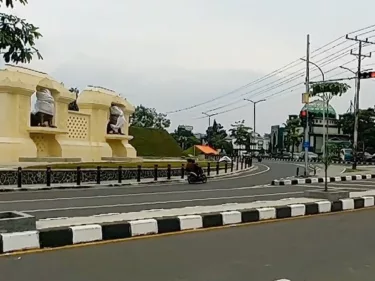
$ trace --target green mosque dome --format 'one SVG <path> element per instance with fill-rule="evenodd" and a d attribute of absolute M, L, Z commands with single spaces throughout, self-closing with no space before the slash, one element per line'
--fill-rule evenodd
<path fill-rule="evenodd" d="M 321 100 L 314 100 L 304 106 L 301 110 L 306 110 L 315 114 L 316 117 L 321 118 L 323 117 L 323 101 Z M 327 117 L 329 118 L 336 119 L 336 112 L 334 108 L 330 105 L 329 104 L 328 109 L 326 107 L 326 119 Z"/>

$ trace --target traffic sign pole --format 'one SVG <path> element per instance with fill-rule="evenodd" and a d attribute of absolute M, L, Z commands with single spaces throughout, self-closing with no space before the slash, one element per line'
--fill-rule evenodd
<path fill-rule="evenodd" d="M 306 60 L 306 82 L 305 80 L 306 86 L 306 93 L 308 94 L 310 93 L 309 82 L 309 73 L 310 55 L 309 57 L 310 51 L 310 37 L 308 33 L 307 37 L 307 41 Z M 309 147 L 305 147 L 305 174 L 304 172 L 305 177 L 309 176 L 308 159 L 308 155 Z M 305 139 L 305 142 L 309 143 L 309 133 L 308 114 L 308 110 L 306 106 L 307 117 L 306 115 Z"/>

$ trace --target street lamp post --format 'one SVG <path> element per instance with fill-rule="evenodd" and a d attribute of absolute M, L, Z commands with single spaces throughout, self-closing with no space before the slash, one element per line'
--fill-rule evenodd
<path fill-rule="evenodd" d="M 253 103 L 253 107 L 254 121 L 253 128 L 254 142 L 256 139 L 256 106 L 258 103 L 266 101 L 266 99 L 262 99 L 257 101 L 255 101 L 248 99 L 245 98 L 244 100 Z"/>

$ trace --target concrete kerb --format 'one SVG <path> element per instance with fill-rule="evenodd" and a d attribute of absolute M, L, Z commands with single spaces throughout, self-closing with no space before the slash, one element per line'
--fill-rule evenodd
<path fill-rule="evenodd" d="M 177 179 L 171 179 L 169 180 L 165 179 L 161 179 L 156 181 L 147 179 L 143 179 L 146 181 L 136 182 L 132 182 L 130 181 L 121 183 L 117 183 L 104 182 L 100 184 L 92 183 L 82 183 L 81 185 L 77 185 L 73 183 L 69 184 L 56 184 L 49 187 L 47 186 L 33 186 L 17 188 L 18 187 L 8 187 L 4 186 L 0 187 L 0 192 L 28 191 L 44 190 L 63 189 L 83 189 L 99 187 L 121 187 L 141 185 L 165 184 L 168 183 L 183 183 L 187 182 L 186 176 L 184 179 L 179 178 Z M 256 170 L 258 167 L 253 165 L 245 169 L 240 170 L 226 173 L 222 173 L 218 175 L 214 175 L 208 176 L 209 179 L 222 178 Z"/>
<path fill-rule="evenodd" d="M 264 157 L 264 159 L 275 161 L 286 162 L 303 163 L 304 161 L 304 159 L 298 159 L 282 158 Z M 348 161 L 332 161 L 331 165 L 332 164 L 345 165 L 350 165 L 354 162 Z M 374 166 L 375 164 L 375 162 L 366 162 L 360 161 L 362 162 L 357 162 L 357 165 L 363 165 Z M 321 161 L 311 160 L 308 162 L 312 163 L 321 164 L 325 164 Z"/>
<path fill-rule="evenodd" d="M 364 196 L 356 198 L 347 198 L 334 201 L 323 200 L 312 202 L 272 207 L 267 207 L 251 209 L 245 209 L 211 213 L 152 218 L 135 220 L 117 222 L 44 229 L 33 231 L 0 234 L 0 254 L 15 252 L 32 249 L 54 248 L 100 241 L 116 240 L 148 235 L 164 234 L 185 231 L 208 228 L 239 225 L 249 223 L 271 220 L 276 220 L 345 211 L 365 208 L 374 206 L 374 196 Z"/>
<path fill-rule="evenodd" d="M 288 185 L 295 185 L 306 184 L 321 183 L 325 182 L 325 178 L 323 177 L 317 177 L 313 178 L 296 179 L 282 180 L 273 180 L 270 185 L 279 185 L 283 186 Z M 349 181 L 362 180 L 371 179 L 375 178 L 375 174 L 364 174 L 362 175 L 351 175 L 343 176 L 327 177 L 327 182 L 336 182 Z"/>

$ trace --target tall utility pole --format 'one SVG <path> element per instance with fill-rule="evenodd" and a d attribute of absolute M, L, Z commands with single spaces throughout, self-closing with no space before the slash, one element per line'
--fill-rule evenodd
<path fill-rule="evenodd" d="M 354 126 L 353 143 L 353 162 L 352 169 L 356 169 L 357 165 L 357 155 L 358 139 L 359 107 L 360 82 L 361 72 L 361 66 L 362 58 L 371 57 L 371 53 L 368 55 L 364 55 L 362 54 L 362 50 L 363 44 L 375 44 L 374 42 L 370 42 L 367 37 L 365 40 L 360 39 L 359 40 L 357 36 L 353 38 L 351 38 L 347 35 L 346 34 L 346 39 L 358 42 L 359 46 L 357 54 L 353 53 L 352 49 L 350 54 L 358 57 L 358 64 L 356 76 L 356 90 L 354 102 L 355 102 L 354 107 L 355 122 Z"/>
<path fill-rule="evenodd" d="M 211 126 L 211 117 L 217 115 L 217 113 L 210 114 L 203 112 L 202 113 L 202 114 L 208 117 L 209 125 L 210 128 Z"/>
<path fill-rule="evenodd" d="M 211 117 L 217 115 L 218 113 L 209 114 L 205 112 L 202 112 L 202 114 L 208 117 L 209 125 L 209 129 L 211 126 Z M 210 143 L 210 139 L 208 134 L 207 142 L 208 140 L 208 143 Z M 194 147 L 195 149 L 195 146 Z"/>
<path fill-rule="evenodd" d="M 309 140 L 309 131 L 308 114 L 308 110 L 306 110 L 307 112 L 306 119 L 305 138 L 305 143 L 308 145 L 305 145 L 305 176 L 309 176 L 309 169 L 308 165 L 309 157 L 308 159 L 309 145 L 310 147 Z M 307 38 L 306 58 L 306 79 L 305 77 L 306 93 L 308 94 L 310 93 L 309 76 L 310 56 L 310 36 L 308 33 Z M 308 108 L 307 106 L 306 109 Z"/>
<path fill-rule="evenodd" d="M 253 126 L 253 130 L 254 142 L 256 139 L 256 106 L 258 103 L 266 101 L 266 99 L 262 99 L 262 100 L 255 101 L 248 99 L 245 98 L 244 100 L 253 103 L 253 112 L 254 116 L 253 123 L 254 121 Z"/>

